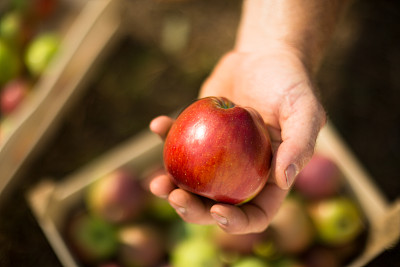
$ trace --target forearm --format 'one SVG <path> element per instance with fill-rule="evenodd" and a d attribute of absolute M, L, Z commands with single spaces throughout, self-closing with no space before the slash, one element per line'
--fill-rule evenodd
<path fill-rule="evenodd" d="M 272 48 L 278 48 L 285 47 L 291 49 L 299 55 L 306 66 L 313 72 L 317 70 L 324 51 L 331 37 L 337 23 L 339 16 L 349 0 L 244 0 L 241 21 L 239 27 L 235 50 L 243 52 L 262 52 Z"/>

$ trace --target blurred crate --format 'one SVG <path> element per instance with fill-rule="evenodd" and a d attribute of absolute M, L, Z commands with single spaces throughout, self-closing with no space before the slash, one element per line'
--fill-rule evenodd
<path fill-rule="evenodd" d="M 69 107 L 85 88 L 85 83 L 89 78 L 98 62 L 106 53 L 119 35 L 121 20 L 119 0 L 97 0 L 95 1 L 63 1 L 63 4 L 72 7 L 67 9 L 61 20 L 62 27 L 61 31 L 62 39 L 59 52 L 48 67 L 45 73 L 35 84 L 31 94 L 24 101 L 16 112 L 7 117 L 6 125 L 10 125 L 0 144 L 0 201 L 12 188 L 20 174 L 22 168 L 42 146 L 56 128 L 60 119 Z"/>
<path fill-rule="evenodd" d="M 45 180 L 30 192 L 27 196 L 32 209 L 40 225 L 51 244 L 55 252 L 64 266 L 79 266 L 70 252 L 62 236 L 62 228 L 69 210 L 83 201 L 83 195 L 87 187 L 98 178 L 119 168 L 130 168 L 138 172 L 144 171 L 155 164 L 162 162 L 162 143 L 158 137 L 147 130 L 116 148 L 75 173 L 67 177 L 61 182 L 55 183 L 50 180 Z M 333 126 L 328 124 L 321 132 L 317 144 L 317 151 L 327 155 L 335 161 L 345 176 L 347 185 L 351 190 L 355 198 L 363 210 L 369 225 L 367 241 L 364 251 L 348 266 L 354 267 L 363 266 L 399 240 L 400 232 L 400 200 L 392 204 L 387 203 L 386 199 L 378 190 L 367 173 L 339 136 Z"/>

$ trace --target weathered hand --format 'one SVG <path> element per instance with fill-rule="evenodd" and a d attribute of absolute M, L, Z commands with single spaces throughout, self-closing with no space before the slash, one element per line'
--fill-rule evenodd
<path fill-rule="evenodd" d="M 325 113 L 315 94 L 315 90 L 306 68 L 296 54 L 288 50 L 271 50 L 267 53 L 247 53 L 231 52 L 224 57 L 216 67 L 214 71 L 202 87 L 199 97 L 212 96 L 224 96 L 239 105 L 253 107 L 262 115 L 269 131 L 273 144 L 274 156 L 270 181 L 258 195 L 252 201 L 240 206 L 235 206 L 208 201 L 176 187 L 171 181 L 167 174 L 156 177 L 151 184 L 151 189 L 154 194 L 168 199 L 171 204 L 185 221 L 200 224 L 216 223 L 227 232 L 238 234 L 263 231 L 276 213 L 294 181 L 296 175 L 310 159 L 313 153 L 316 139 L 319 131 L 325 122 Z M 173 122 L 171 118 L 163 116 L 153 120 L 150 126 L 151 130 L 164 138 Z"/>

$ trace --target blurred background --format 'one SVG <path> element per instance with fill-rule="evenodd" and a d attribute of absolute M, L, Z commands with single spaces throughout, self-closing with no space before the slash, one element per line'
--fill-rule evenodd
<path fill-rule="evenodd" d="M 169 114 L 195 99 L 200 86 L 220 57 L 232 48 L 240 15 L 241 1 L 237 0 L 189 0 L 141 1 L 125 0 L 123 4 L 123 35 L 109 50 L 88 80 L 82 94 L 60 120 L 59 126 L 35 155 L 18 174 L 18 181 L 0 205 L 0 266 L 61 266 L 58 260 L 31 212 L 25 197 L 27 192 L 44 178 L 49 177 L 57 181 L 70 174 L 110 149 L 145 129 L 152 118 L 162 114 Z M 400 109 L 398 103 L 400 99 L 400 2 L 387 0 L 381 1 L 366 0 L 356 1 L 343 16 L 316 81 L 320 87 L 322 99 L 331 121 L 372 177 L 390 203 L 400 196 Z M 375 258 L 368 266 L 396 266 L 400 260 L 400 247 L 398 245 Z M 41 24 L 39 32 L 51 27 L 52 23 L 63 26 L 59 21 L 61 13 L 70 11 L 61 8 L 66 4 L 56 3 L 53 12 Z M 3 2 L 0 10 L 2 18 L 10 7 Z M 22 5 L 23 0 L 13 0 L 10 5 Z"/>

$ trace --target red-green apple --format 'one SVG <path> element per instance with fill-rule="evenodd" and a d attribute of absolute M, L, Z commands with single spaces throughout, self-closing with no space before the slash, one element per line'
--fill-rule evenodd
<path fill-rule="evenodd" d="M 185 109 L 178 117 L 172 126 L 166 138 L 164 148 L 164 166 L 171 176 L 173 181 L 178 187 L 213 200 L 230 204 L 241 204 L 255 197 L 264 186 L 268 178 L 270 171 L 272 152 L 270 140 L 264 121 L 257 111 L 249 107 L 240 106 L 223 97 L 208 97 L 197 100 Z"/>
<path fill-rule="evenodd" d="M 86 204 L 90 212 L 112 223 L 121 223 L 133 219 L 143 211 L 147 203 L 147 197 L 149 196 L 142 186 L 137 177 L 130 172 L 125 170 L 120 169 L 112 172 L 100 178 L 89 187 L 86 194 Z"/>
<path fill-rule="evenodd" d="M 298 254 L 306 250 L 314 240 L 314 229 L 311 221 L 307 213 L 306 209 L 300 201 L 293 197 L 288 197 L 283 203 L 275 216 L 271 222 L 270 226 L 274 231 L 276 235 L 276 243 L 278 248 L 281 252 L 293 254 Z"/>
<path fill-rule="evenodd" d="M 256 245 L 263 241 L 263 234 L 259 233 L 255 233 L 240 235 L 236 235 L 230 234 L 226 232 L 219 228 L 217 228 L 213 237 L 215 240 L 215 242 L 223 251 L 232 252 L 243 254 L 251 254 L 253 251 Z"/>
<path fill-rule="evenodd" d="M 117 256 L 122 265 L 128 267 L 137 267 L 135 266 L 147 267 L 158 266 L 162 261 L 165 255 L 164 242 L 162 235 L 156 227 L 149 225 L 132 224 L 123 227 L 119 230 L 118 237 L 120 248 Z"/>
<path fill-rule="evenodd" d="M 315 226 L 318 238 L 324 243 L 330 245 L 342 245 L 353 241 L 362 231 L 364 227 L 363 226 L 362 214 L 357 206 L 352 200 L 347 197 L 341 196 L 331 198 L 317 201 L 310 204 L 308 209 L 311 218 Z"/>
<path fill-rule="evenodd" d="M 116 230 L 113 225 L 97 217 L 90 216 L 86 213 L 80 213 L 72 217 L 67 226 L 66 233 L 67 240 L 73 252 L 85 263 L 97 263 L 112 258 L 118 247 L 118 243 Z"/>
<path fill-rule="evenodd" d="M 332 196 L 339 193 L 342 182 L 342 174 L 339 168 L 333 160 L 326 156 L 321 154 L 316 153 L 298 175 L 294 187 L 296 191 L 297 191 L 307 198 L 313 199 L 324 198 Z"/>

